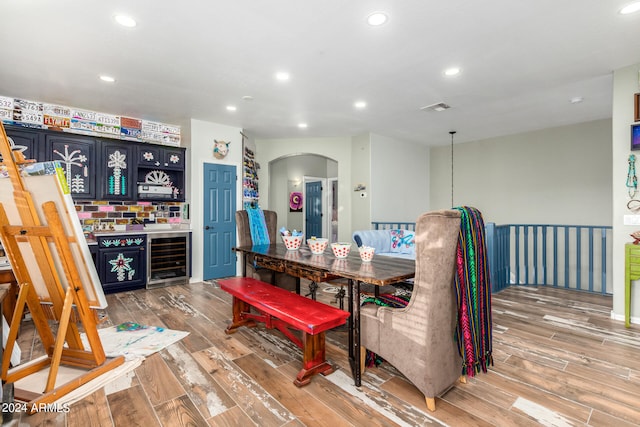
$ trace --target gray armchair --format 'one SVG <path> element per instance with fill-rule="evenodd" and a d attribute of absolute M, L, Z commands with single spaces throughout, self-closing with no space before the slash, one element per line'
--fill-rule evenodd
<path fill-rule="evenodd" d="M 273 271 L 266 268 L 255 268 L 253 256 L 245 254 L 244 259 L 247 277 L 252 277 L 275 285 L 288 290 L 299 292 L 299 282 L 296 278 L 283 273 Z M 249 246 L 253 245 L 247 211 L 243 210 L 238 210 L 235 215 L 238 234 L 238 246 Z M 275 211 L 263 210 L 265 219 L 267 230 L 271 244 L 277 243 L 279 238 L 276 228 L 277 226 L 277 214 Z"/>
<path fill-rule="evenodd" d="M 435 397 L 450 388 L 461 375 L 462 362 L 455 339 L 457 315 L 454 275 L 458 237 L 460 230 L 460 212 L 452 210 L 426 212 L 419 217 L 416 226 L 416 273 L 412 296 L 407 306 L 403 308 L 380 307 L 375 305 L 363 306 L 361 310 L 361 331 L 362 355 L 367 349 L 376 353 L 396 368 L 424 394 L 428 410 L 435 411 Z"/>

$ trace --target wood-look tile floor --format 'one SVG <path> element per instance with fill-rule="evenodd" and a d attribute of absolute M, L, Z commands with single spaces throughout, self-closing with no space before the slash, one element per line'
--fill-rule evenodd
<path fill-rule="evenodd" d="M 347 358 L 345 330 L 331 331 L 327 334 L 327 356 L 338 369 L 329 376 L 315 376 L 310 384 L 302 388 L 295 387 L 292 381 L 300 367 L 301 352 L 278 332 L 259 327 L 254 329 L 243 328 L 235 334 L 227 336 L 224 331 L 231 314 L 230 297 L 213 283 L 198 283 L 186 285 L 108 295 L 107 320 L 100 326 L 109 326 L 127 321 L 189 331 L 188 337 L 147 358 L 127 381 L 118 381 L 72 405 L 68 413 L 17 414 L 7 425 L 34 426 L 269 426 L 531 426 L 640 426 L 640 328 L 637 324 L 626 330 L 622 322 L 610 320 L 612 297 L 548 288 L 514 287 L 493 295 L 493 344 L 494 366 L 486 373 L 470 378 L 467 384 L 458 384 L 436 400 L 437 412 L 428 413 L 422 394 L 387 363 L 366 371 L 360 389 L 353 385 Z M 24 321 L 20 337 L 23 360 L 43 354 L 30 321 Z M 319 291 L 319 299 L 332 304 L 333 294 Z"/>

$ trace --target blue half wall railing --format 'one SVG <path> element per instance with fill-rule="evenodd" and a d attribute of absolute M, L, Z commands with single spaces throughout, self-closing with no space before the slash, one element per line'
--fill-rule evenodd
<path fill-rule="evenodd" d="M 492 291 L 497 292 L 512 285 L 552 286 L 609 295 L 612 294 L 611 272 L 612 262 L 612 226 L 606 226 L 532 224 L 517 224 L 497 225 L 493 223 L 485 223 L 485 232 L 489 265 L 492 282 Z M 415 230 L 415 222 L 372 222 L 373 229 L 404 229 Z"/>

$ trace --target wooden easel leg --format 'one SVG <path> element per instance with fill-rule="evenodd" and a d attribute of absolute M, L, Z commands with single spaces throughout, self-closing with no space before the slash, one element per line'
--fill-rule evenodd
<path fill-rule="evenodd" d="M 57 336 L 53 353 L 51 357 L 51 361 L 49 373 L 46 386 L 44 392 L 46 393 L 52 390 L 55 386 L 56 379 L 64 346 L 65 340 L 64 338 L 66 334 L 69 324 L 73 300 L 73 294 L 68 290 L 65 298 L 57 333 Z"/>
<path fill-rule="evenodd" d="M 20 320 L 24 312 L 24 308 L 26 300 L 26 296 L 30 284 L 26 284 L 20 287 L 19 295 L 11 322 L 9 332 L 7 337 L 6 346 L 3 354 L 2 367 L 2 379 L 6 382 L 7 373 L 9 368 L 11 355 L 16 341 L 20 324 Z"/>

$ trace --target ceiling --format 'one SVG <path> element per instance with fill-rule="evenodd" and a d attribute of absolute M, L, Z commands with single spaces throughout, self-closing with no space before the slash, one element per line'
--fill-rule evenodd
<path fill-rule="evenodd" d="M 640 62 L 640 12 L 622 16 L 617 11 L 631 0 L 547 0 L 525 1 L 501 0 L 400 0 L 270 0 L 190 0 L 179 2 L 162 0 L 110 1 L 88 0 L 0 0 L 0 38 L 1 42 L 0 95 L 52 103 L 186 126 L 191 118 L 243 128 L 256 139 L 327 137 L 342 137 L 370 132 L 407 141 L 439 146 L 450 142 L 450 130 L 456 130 L 456 143 L 612 117 L 612 71 Z M 367 25 L 366 18 L 372 11 L 386 11 L 389 21 L 378 28 Z M 121 27 L 112 19 L 117 12 L 133 16 L 139 24 L 134 28 Z M 452 108 L 441 112 L 420 109 L 442 101 Z M 287 82 L 276 81 L 274 74 L 285 69 L 291 76 Z M 459 66 L 461 74 L 446 78 L 444 69 Z M 116 83 L 104 83 L 97 78 L 101 73 L 115 77 Z M 359 111 L 352 106 L 357 99 L 366 101 L 367 107 Z M 582 97 L 584 102 L 570 103 L 573 97 Z M 226 111 L 228 105 L 237 106 L 235 112 Z M 306 129 L 297 128 L 300 122 L 308 123 Z"/>

